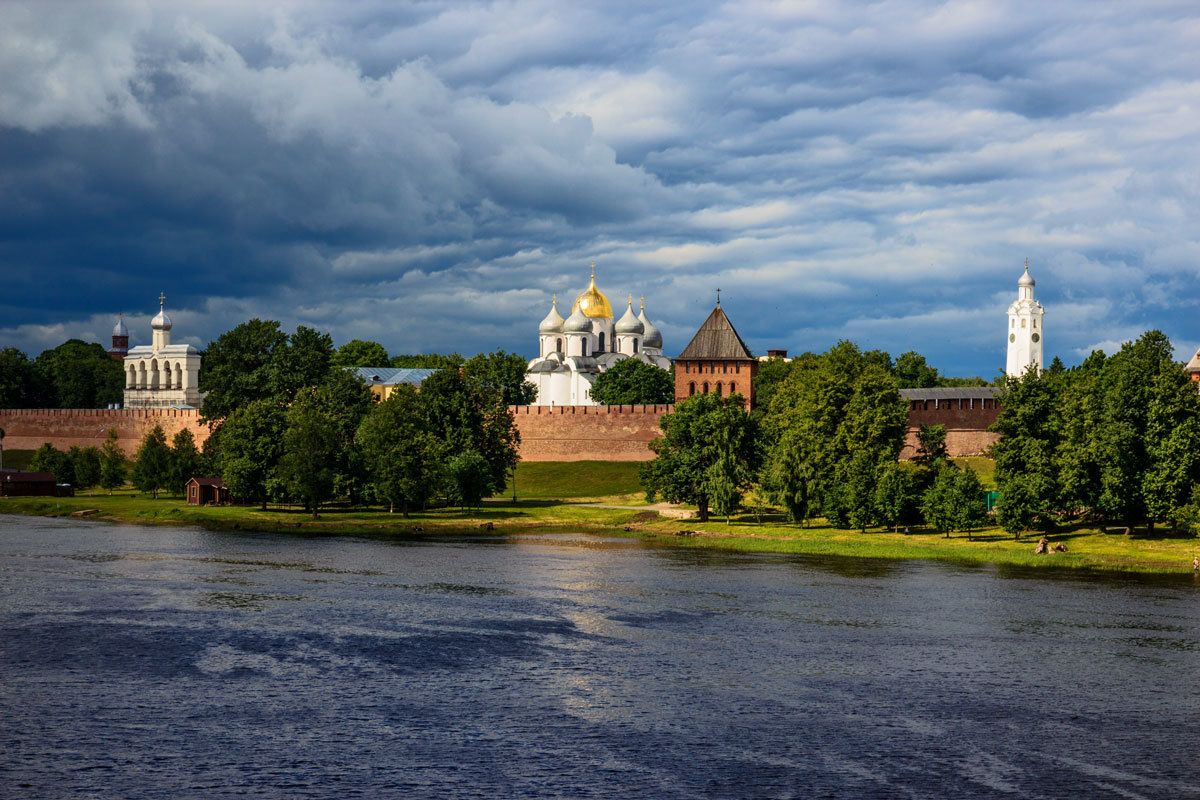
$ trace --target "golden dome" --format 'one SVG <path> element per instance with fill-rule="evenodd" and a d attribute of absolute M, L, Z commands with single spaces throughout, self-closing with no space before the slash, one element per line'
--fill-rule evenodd
<path fill-rule="evenodd" d="M 613 318 L 612 308 L 606 296 L 596 288 L 593 263 L 591 281 L 588 289 L 578 295 L 571 310 L 581 309 L 585 316 L 592 318 Z"/>

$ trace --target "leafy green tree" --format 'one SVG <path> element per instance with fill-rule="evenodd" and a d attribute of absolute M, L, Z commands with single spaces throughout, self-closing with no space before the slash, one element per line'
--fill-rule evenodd
<path fill-rule="evenodd" d="M 13 347 L 0 348 L 0 408 L 6 409 L 27 408 L 39 408 L 58 404 L 49 399 L 51 392 L 40 372 L 23 352 Z"/>
<path fill-rule="evenodd" d="M 217 458 L 223 480 L 234 497 L 258 500 L 265 511 L 270 483 L 282 453 L 282 443 L 285 424 L 283 409 L 271 400 L 256 400 L 234 410 L 220 427 Z"/>
<path fill-rule="evenodd" d="M 208 421 L 222 420 L 255 401 L 272 398 L 274 390 L 272 375 L 275 353 L 287 347 L 287 335 L 280 330 L 278 322 L 256 319 L 243 323 L 220 335 L 216 341 L 209 343 L 203 362 L 200 378 L 200 390 L 207 393 L 202 408 L 201 416 Z"/>
<path fill-rule="evenodd" d="M 674 400 L 674 383 L 670 372 L 635 358 L 629 358 L 620 361 L 598 375 L 591 391 L 591 398 L 602 405 L 669 404 Z"/>
<path fill-rule="evenodd" d="M 357 442 L 361 449 L 369 478 L 377 494 L 388 503 L 392 513 L 398 505 L 407 518 L 411 507 L 425 505 L 444 482 L 445 445 L 430 430 L 421 396 L 414 386 L 401 385 L 386 400 L 374 406 L 362 421 L 357 432 Z"/>
<path fill-rule="evenodd" d="M 113 490 L 124 486 L 126 479 L 127 469 L 125 456 L 119 445 L 118 432 L 114 429 L 110 429 L 100 450 L 100 462 L 101 468 L 99 484 L 111 495 Z"/>
<path fill-rule="evenodd" d="M 68 452 L 58 450 L 49 443 L 45 443 L 35 451 L 30 461 L 29 468 L 31 472 L 47 472 L 54 475 L 56 482 L 59 483 L 75 485 L 74 465 Z"/>
<path fill-rule="evenodd" d="M 991 450 L 996 466 L 996 480 L 1000 496 L 996 504 L 997 518 L 1001 526 L 1017 538 L 1038 519 L 1049 525 L 1060 494 L 1056 456 L 1060 446 L 1061 428 L 1056 412 L 1061 394 L 1062 383 L 1060 378 L 1030 369 L 1019 377 L 1005 376 L 998 398 L 1003 409 L 990 429 L 1003 435 Z"/>
<path fill-rule="evenodd" d="M 318 386 L 329 374 L 333 350 L 332 340 L 329 334 L 304 326 L 298 326 L 295 332 L 288 337 L 285 345 L 272 351 L 268 372 L 272 396 L 278 402 L 284 404 L 289 403 L 300 389 Z"/>
<path fill-rule="evenodd" d="M 455 454 L 446 465 L 446 472 L 451 495 L 460 508 L 477 508 L 483 497 L 495 491 L 489 472 L 488 461 L 476 450 L 468 449 Z"/>
<path fill-rule="evenodd" d="M 770 443 L 763 478 L 764 488 L 794 515 L 819 509 L 835 526 L 865 525 L 872 516 L 877 481 L 888 464 L 895 461 L 903 444 L 907 426 L 907 407 L 900 396 L 895 381 L 874 358 L 868 360 L 852 342 L 840 342 L 823 355 L 810 361 L 795 363 L 787 379 L 778 388 L 763 422 Z"/>
<path fill-rule="evenodd" d="M 1059 490 L 1060 507 L 1072 515 L 1078 511 L 1098 509 L 1100 501 L 1103 454 L 1100 432 L 1104 424 L 1105 395 L 1102 380 L 1107 359 L 1103 352 L 1093 351 L 1082 364 L 1068 371 L 1054 372 L 1047 370 L 1045 374 L 1061 376 L 1062 393 L 1058 400 L 1059 420 L 1059 436 L 1054 460 Z"/>
<path fill-rule="evenodd" d="M 970 540 L 973 528 L 982 526 L 986 517 L 986 510 L 982 500 L 983 488 L 976 474 L 970 468 L 960 469 L 945 460 L 940 466 L 933 484 L 925 494 L 922 503 L 922 512 L 928 525 L 948 537 L 951 530 L 965 530 Z"/>
<path fill-rule="evenodd" d="M 110 404 L 122 402 L 125 382 L 121 363 L 112 359 L 100 344 L 84 342 L 78 339 L 71 339 L 58 347 L 42 352 L 35 361 L 35 368 L 50 389 L 52 404 L 60 408 L 103 408 Z"/>
<path fill-rule="evenodd" d="M 190 430 L 184 428 L 177 432 L 172 440 L 168 473 L 167 488 L 173 493 L 183 493 L 187 482 L 194 477 L 203 477 L 204 460 L 195 443 L 194 437 Z"/>
<path fill-rule="evenodd" d="M 1178 369 L 1165 369 L 1156 376 L 1151 388 L 1150 404 L 1147 409 L 1146 430 L 1148 465 L 1142 476 L 1142 491 L 1145 497 L 1148 524 L 1151 532 L 1156 520 L 1175 520 L 1188 503 L 1196 485 L 1200 482 L 1200 396 L 1187 375 Z"/>
<path fill-rule="evenodd" d="M 500 392 L 503 405 L 528 405 L 536 399 L 537 391 L 534 385 L 526 381 L 527 363 L 521 356 L 507 353 L 501 350 L 488 354 L 479 354 L 466 361 L 463 367 L 463 373 L 466 380 L 486 391 Z"/>
<path fill-rule="evenodd" d="M 353 367 L 379 367 L 389 365 L 389 357 L 385 348 L 377 342 L 354 339 L 344 344 L 332 355 L 330 362 L 331 366 L 344 368 Z"/>
<path fill-rule="evenodd" d="M 509 474 L 519 459 L 518 447 L 520 441 L 514 418 L 500 391 L 476 381 L 469 381 L 456 370 L 439 370 L 424 380 L 421 389 L 431 432 L 446 445 L 448 452 L 457 453 L 472 450 L 483 457 L 488 466 L 489 493 L 503 492 Z"/>
<path fill-rule="evenodd" d="M 910 351 L 900 355 L 896 358 L 894 372 L 898 386 L 903 389 L 924 388 L 930 388 L 936 386 L 938 382 L 938 375 L 937 370 L 927 365 L 925 358 L 915 351 Z"/>
<path fill-rule="evenodd" d="M 100 453 L 96 447 L 82 447 L 75 446 L 70 449 L 69 453 L 73 468 L 76 488 L 90 489 L 100 483 L 101 471 Z"/>
<path fill-rule="evenodd" d="M 302 390 L 297 397 L 307 397 L 334 421 L 337 431 L 337 446 L 336 453 L 330 465 L 334 472 L 334 495 L 347 497 L 352 505 L 357 503 L 361 498 L 366 479 L 365 466 L 355 440 L 360 424 L 374 405 L 370 391 L 358 376 L 344 369 L 333 368 L 316 387 Z"/>
<path fill-rule="evenodd" d="M 755 441 L 756 423 L 744 410 L 742 397 L 737 394 L 724 398 L 708 394 L 693 396 L 675 406 L 674 412 L 661 418 L 663 437 L 649 444 L 657 457 L 641 467 L 640 478 L 650 500 L 660 495 L 669 502 L 697 504 L 701 522 L 708 521 L 710 505 L 719 513 L 727 515 L 738 505 L 758 465 L 759 452 Z"/>
<path fill-rule="evenodd" d="M 336 474 L 332 465 L 338 453 L 340 436 L 336 420 L 309 397 L 298 397 L 286 413 L 283 440 L 283 454 L 278 463 L 277 474 L 291 496 L 301 500 L 314 519 L 318 518 L 320 505 L 332 496 Z"/>
<path fill-rule="evenodd" d="M 887 526 L 898 529 L 900 525 L 912 523 L 918 517 L 921 497 L 917 490 L 917 485 L 913 468 L 901 463 L 892 463 L 885 467 L 879 477 L 875 493 L 875 506 L 878 519 Z"/>
<path fill-rule="evenodd" d="M 760 362 L 757 374 L 754 379 L 753 384 L 754 395 L 756 402 L 755 414 L 762 417 L 770 407 L 775 394 L 778 388 L 791 372 L 793 364 L 801 363 L 806 359 L 812 359 L 816 357 L 812 354 L 806 354 L 789 361 L 777 357 L 769 358 Z"/>
<path fill-rule="evenodd" d="M 150 492 L 156 500 L 160 491 L 168 487 L 170 479 L 171 452 L 167 442 L 165 433 L 160 425 L 156 426 L 144 436 L 135 457 L 135 462 L 131 475 L 132 482 L 139 491 Z"/>
<path fill-rule="evenodd" d="M 946 427 L 940 424 L 932 425 L 923 424 L 919 427 L 917 435 L 917 446 L 913 461 L 921 465 L 932 465 L 948 459 L 948 452 L 946 444 Z"/>

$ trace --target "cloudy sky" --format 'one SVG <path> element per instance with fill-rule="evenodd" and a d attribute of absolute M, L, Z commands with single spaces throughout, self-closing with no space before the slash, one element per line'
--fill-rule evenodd
<path fill-rule="evenodd" d="M 843 337 L 895 353 L 915 348 L 947 374 L 994 376 L 1004 363 L 1005 311 L 1027 257 L 1046 307 L 1047 352 L 1072 363 L 1156 326 L 1169 334 L 1185 359 L 1200 340 L 1200 9 L 1195 2 L 978 2 L 494 2 L 9 2 L 0 5 L 0 342 L 34 354 L 73 335 L 106 343 L 117 312 L 125 310 L 136 343 L 149 341 L 148 321 L 163 290 L 178 340 L 201 345 L 252 315 L 329 330 L 336 340 L 375 338 L 393 353 L 507 349 L 531 356 L 552 294 L 568 302 L 586 286 L 589 263 L 615 307 L 642 294 L 672 356 L 684 346 L 722 288 L 723 305 L 752 349 L 822 350 Z"/>

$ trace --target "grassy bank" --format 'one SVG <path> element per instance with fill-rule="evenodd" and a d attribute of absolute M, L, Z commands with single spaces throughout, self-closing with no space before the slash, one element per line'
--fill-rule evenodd
<path fill-rule="evenodd" d="M 737 551 L 843 556 L 879 559 L 929 559 L 971 563 L 1155 573 L 1188 573 L 1193 555 L 1200 551 L 1200 539 L 1157 535 L 1153 538 L 1102 533 L 1094 529 L 1067 530 L 1050 536 L 1052 543 L 1065 543 L 1069 552 L 1034 555 L 1035 535 L 1018 541 L 996 529 L 976 532 L 969 541 L 963 533 L 947 538 L 932 532 L 896 533 L 876 529 L 865 533 L 838 530 L 822 525 L 799 526 L 787 524 L 776 515 L 758 520 L 750 515 L 706 523 L 663 519 L 646 507 L 600 508 L 552 501 L 490 502 L 478 510 L 439 509 L 411 514 L 409 520 L 381 509 L 326 509 L 316 522 L 300 509 L 274 508 L 264 512 L 252 507 L 188 507 L 181 498 L 153 499 L 127 491 L 114 494 L 68 498 L 12 498 L 0 500 L 0 512 L 64 517 L 85 509 L 99 510 L 92 518 L 148 524 L 186 524 L 218 530 L 286 531 L 307 534 L 340 534 L 395 536 L 478 533 L 490 523 L 494 534 L 517 536 L 559 532 L 596 533 L 629 537 L 657 545 Z"/>
<path fill-rule="evenodd" d="M 641 462 L 616 462 L 580 461 L 576 462 L 525 462 L 518 464 L 516 471 L 516 493 L 519 500 L 532 500 L 617 501 L 635 504 L 642 502 L 644 494 L 638 479 L 638 472 Z M 498 498 L 510 498 L 514 495 L 511 479 L 506 489 Z"/>

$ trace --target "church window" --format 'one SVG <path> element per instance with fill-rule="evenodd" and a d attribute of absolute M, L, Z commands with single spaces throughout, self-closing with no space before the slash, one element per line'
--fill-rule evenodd
<path fill-rule="evenodd" d="M 599 340 L 597 352 L 605 352 L 605 334 L 602 330 L 599 335 Z"/>
<path fill-rule="evenodd" d="M 1021 327 L 1022 329 L 1026 328 L 1026 322 L 1027 322 L 1024 318 L 1022 319 L 1021 320 Z"/>
<path fill-rule="evenodd" d="M 174 384 L 176 389 L 183 389 L 183 376 L 181 364 L 177 363 L 175 367 L 175 380 Z"/>
<path fill-rule="evenodd" d="M 555 351 L 561 353 L 562 351 L 562 338 L 558 338 L 556 341 L 556 346 Z"/>
<path fill-rule="evenodd" d="M 1032 328 L 1036 329 L 1037 327 L 1037 320 L 1035 317 L 1032 321 Z"/>
<path fill-rule="evenodd" d="M 581 340 L 581 353 L 585 358 L 588 354 L 587 349 L 588 351 L 588 342 L 586 338 Z"/>
<path fill-rule="evenodd" d="M 635 355 L 638 353 L 638 341 L 635 337 L 632 341 L 632 350 Z"/>
<path fill-rule="evenodd" d="M 689 386 L 689 396 L 691 396 L 695 394 L 695 383 L 690 381 Z"/>

